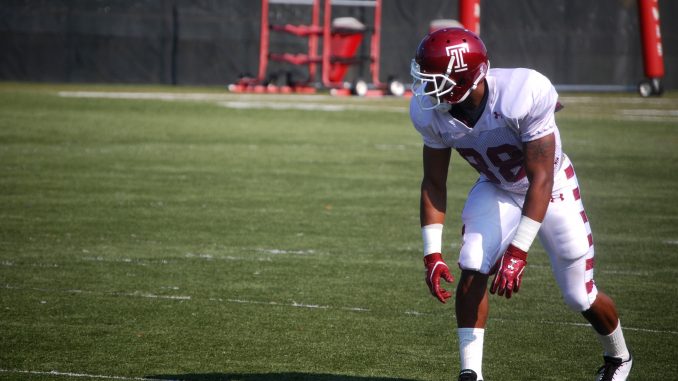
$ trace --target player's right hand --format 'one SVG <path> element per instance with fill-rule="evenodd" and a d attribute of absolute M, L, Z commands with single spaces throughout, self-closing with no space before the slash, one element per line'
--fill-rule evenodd
<path fill-rule="evenodd" d="M 432 295 L 436 297 L 441 303 L 446 303 L 446 300 L 452 296 L 450 292 L 441 287 L 440 280 L 442 277 L 447 283 L 452 283 L 454 279 L 449 270 L 440 253 L 432 253 L 424 257 L 424 262 L 426 270 L 426 282 Z"/>
<path fill-rule="evenodd" d="M 522 275 L 526 266 L 527 252 L 523 251 L 512 244 L 511 243 L 501 258 L 498 269 L 490 289 L 490 293 L 495 294 L 495 292 L 500 296 L 504 296 L 511 299 L 512 294 L 518 292 L 522 281 Z"/>

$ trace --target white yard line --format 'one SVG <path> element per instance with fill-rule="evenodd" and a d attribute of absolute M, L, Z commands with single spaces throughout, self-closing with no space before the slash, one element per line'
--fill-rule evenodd
<path fill-rule="evenodd" d="M 59 97 L 109 99 L 180 101 L 187 101 L 210 102 L 222 107 L 237 109 L 299 110 L 332 112 L 365 111 L 407 113 L 410 109 L 405 106 L 391 106 L 372 102 L 372 100 L 358 97 L 339 98 L 328 95 L 272 94 L 207 93 L 98 91 L 61 91 L 57 93 Z M 678 121 L 678 100 L 667 98 L 566 96 L 559 97 L 563 104 L 583 105 L 598 104 L 647 107 L 643 109 L 626 109 L 620 110 L 618 115 L 611 111 L 611 115 L 615 120 L 649 122 L 671 122 Z M 652 109 L 649 107 L 668 107 L 673 107 L 673 109 Z"/>
<path fill-rule="evenodd" d="M 177 300 L 191 300 L 192 296 L 180 295 L 159 295 L 146 292 L 136 291 L 127 293 L 115 292 L 103 292 L 75 289 L 61 290 L 37 288 L 23 287 L 6 284 L 0 287 L 1 288 L 12 290 L 28 290 L 49 293 L 86 294 L 108 296 L 121 296 L 143 298 Z"/>
<path fill-rule="evenodd" d="M 405 106 L 391 106 L 372 102 L 372 100 L 358 97 L 340 98 L 329 95 L 271 94 L 207 93 L 98 91 L 61 91 L 57 93 L 59 97 L 80 98 L 142 100 L 183 101 L 211 102 L 219 106 L 234 109 L 304 110 L 309 111 L 339 112 L 354 111 L 368 111 L 406 113 L 410 110 Z M 559 98 L 564 105 L 570 104 L 577 105 L 589 105 L 593 103 L 611 105 L 630 106 L 641 106 L 645 109 L 620 109 L 618 115 L 611 111 L 612 118 L 625 121 L 654 122 L 673 122 L 678 121 L 678 100 L 669 98 L 611 97 L 571 96 L 564 95 Z M 673 109 L 653 109 L 650 107 L 668 107 Z"/>
<path fill-rule="evenodd" d="M 322 305 L 312 304 L 308 304 L 295 302 L 289 303 L 282 303 L 271 301 L 268 302 L 264 301 L 257 301 L 238 299 L 232 299 L 210 298 L 211 301 L 224 302 L 242 304 L 246 304 L 265 305 L 274 306 L 295 307 L 299 308 L 320 309 L 336 309 L 349 311 L 362 312 L 369 312 L 370 310 L 365 308 L 359 307 L 335 307 Z"/>
<path fill-rule="evenodd" d="M 616 120 L 625 121 L 648 122 L 678 122 L 678 117 L 671 117 L 651 116 L 629 115 L 620 115 L 611 117 Z"/>
<path fill-rule="evenodd" d="M 315 111 L 338 112 L 354 110 L 361 111 L 373 111 L 406 113 L 410 110 L 406 107 L 378 105 L 364 100 L 357 104 L 352 98 L 343 99 L 346 102 L 338 102 L 317 103 L 317 101 L 336 101 L 340 98 L 323 95 L 249 95 L 225 93 L 180 93 L 158 92 L 112 92 L 90 91 L 62 91 L 57 93 L 60 97 L 77 98 L 141 100 L 184 101 L 192 101 L 213 102 L 220 106 L 235 109 L 262 109 L 285 110 L 300 110 Z"/>
<path fill-rule="evenodd" d="M 90 294 L 109 296 L 122 296 L 142 298 L 177 300 L 181 301 L 200 300 L 200 298 L 194 298 L 190 296 L 172 295 L 158 295 L 150 293 L 138 291 L 128 293 L 108 292 L 100 292 L 80 290 L 55 290 L 36 288 L 28 288 L 10 285 L 7 284 L 0 287 L 9 290 L 29 290 L 53 293 Z M 301 303 L 294 301 L 290 302 L 262 301 L 229 298 L 225 299 L 219 298 L 208 298 L 209 301 L 224 303 L 245 304 L 268 306 L 289 307 L 310 309 L 331 310 L 329 309 L 357 312 L 370 312 L 370 308 L 356 307 L 340 307 L 325 305 Z M 539 320 L 541 321 L 529 321 L 521 320 L 521 322 L 540 324 L 589 327 L 591 325 L 584 323 L 579 323 Z M 678 335 L 678 331 L 670 330 L 657 330 L 653 329 L 624 326 L 624 330 L 652 333 Z M 401 313 L 410 316 L 424 316 L 428 314 L 426 313 L 408 310 Z M 489 320 L 504 322 L 511 322 L 511 319 L 491 318 Z"/>
<path fill-rule="evenodd" d="M 182 101 L 208 101 L 212 102 L 229 101 L 285 101 L 296 104 L 300 101 L 334 101 L 341 100 L 345 104 L 362 104 L 369 103 L 375 99 L 355 97 L 341 98 L 335 96 L 319 94 L 304 95 L 300 94 L 248 94 L 224 92 L 220 93 L 154 92 L 95 91 L 60 91 L 56 94 L 62 97 L 83 98 L 122 99 Z M 583 104 L 588 105 L 592 103 L 615 104 L 653 106 L 659 105 L 664 106 L 674 106 L 678 109 L 678 99 L 668 98 L 615 97 L 575 96 L 561 95 L 559 99 L 564 105 L 571 104 Z"/>
<path fill-rule="evenodd" d="M 590 96 L 576 96 L 562 95 L 558 97 L 560 102 L 567 107 L 567 103 L 578 104 L 585 104 L 587 105 L 593 103 L 637 105 L 652 106 L 658 105 L 678 107 L 678 99 L 666 98 L 653 98 L 631 97 L 610 97 L 602 96 L 598 97 Z"/>
<path fill-rule="evenodd" d="M 218 102 L 217 104 L 223 107 L 235 109 L 262 109 L 285 110 L 296 110 L 319 111 L 333 112 L 354 111 L 368 111 L 389 112 L 406 113 L 410 111 L 407 107 L 392 107 L 377 105 L 371 105 L 367 104 L 363 105 L 339 104 L 303 102 L 302 103 L 282 102 L 278 101 L 272 102 L 267 102 L 259 100 L 253 101 L 236 101 Z"/>
<path fill-rule="evenodd" d="M 156 100 L 179 101 L 211 101 L 213 102 L 235 100 L 281 100 L 310 101 L 335 100 L 338 98 L 327 95 L 300 95 L 296 94 L 292 95 L 278 94 L 249 94 L 227 93 L 202 93 L 146 92 L 130 92 L 108 91 L 61 91 L 57 93 L 60 97 L 83 98 L 121 99 L 134 100 Z"/>
<path fill-rule="evenodd" d="M 542 320 L 534 322 L 528 321 L 526 322 L 530 323 L 538 323 L 548 325 L 573 326 L 580 327 L 591 327 L 590 323 L 581 323 L 571 322 L 555 321 Z M 664 330 L 658 330 L 642 328 L 637 328 L 633 327 L 623 326 L 623 331 L 634 331 L 651 333 L 670 334 L 678 335 L 678 331 Z M 518 320 L 495 318 L 488 318 L 491 320 L 502 322 L 516 322 Z M 520 320 L 521 322 L 525 320 Z"/>
<path fill-rule="evenodd" d="M 182 300 L 191 300 L 192 298 L 191 296 L 171 295 L 158 295 L 150 293 L 147 293 L 136 291 L 132 293 L 118 293 L 112 294 L 118 296 L 124 296 L 137 297 L 157 299 Z"/>
<path fill-rule="evenodd" d="M 130 377 L 122 376 L 104 375 L 88 374 L 84 373 L 62 372 L 54 370 L 50 371 L 35 371 L 29 370 L 7 369 L 0 369 L 0 373 L 20 374 L 41 375 L 69 377 L 92 378 L 100 379 L 121 380 L 128 380 L 151 381 L 172 381 L 167 379 L 157 379 L 142 377 Z"/>
<path fill-rule="evenodd" d="M 662 117 L 660 116 L 673 117 L 678 117 L 678 110 L 664 109 L 623 109 L 619 111 L 624 115 L 628 115 L 637 116 L 637 115 L 644 116 L 657 116 Z"/>
<path fill-rule="evenodd" d="M 304 250 L 296 250 L 274 249 L 266 249 L 260 248 L 262 249 L 256 249 L 256 251 L 268 254 L 275 255 L 287 254 L 300 255 L 309 255 L 316 254 L 316 251 L 312 249 Z"/>
<path fill-rule="evenodd" d="M 108 258 L 101 256 L 94 257 L 88 256 L 78 258 L 84 261 L 115 263 L 120 263 L 141 266 L 157 265 L 157 266 L 174 264 L 177 261 L 188 259 L 208 261 L 244 261 L 273 262 L 271 258 L 279 255 L 308 256 L 319 254 L 315 249 L 302 250 L 270 249 L 254 249 L 256 252 L 269 255 L 272 257 L 242 256 L 217 256 L 209 254 L 201 254 L 187 253 L 183 258 L 179 257 L 167 259 L 156 259 Z M 658 272 L 678 272 L 678 269 L 666 268 L 663 268 L 653 271 L 613 270 L 615 269 L 595 269 L 596 274 L 610 274 L 641 277 L 650 276 Z M 15 259 L 0 262 L 0 266 L 5 267 L 30 266 L 33 267 L 59 267 L 64 265 L 53 264 L 49 263 L 45 264 L 36 263 L 24 264 L 17 264 Z M 551 265 L 531 264 L 529 268 L 547 271 L 551 270 Z M 669 245 L 678 245 L 678 240 L 662 241 Z"/>

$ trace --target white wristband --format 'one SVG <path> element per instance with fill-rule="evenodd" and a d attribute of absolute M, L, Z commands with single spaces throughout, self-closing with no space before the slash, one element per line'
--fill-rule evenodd
<path fill-rule="evenodd" d="M 431 224 L 422 227 L 422 231 L 423 245 L 424 256 L 435 253 L 442 253 L 442 240 L 443 224 Z"/>
<path fill-rule="evenodd" d="M 512 242 L 511 244 L 527 253 L 538 232 L 540 228 L 541 223 L 534 220 L 526 216 L 522 215 Z"/>

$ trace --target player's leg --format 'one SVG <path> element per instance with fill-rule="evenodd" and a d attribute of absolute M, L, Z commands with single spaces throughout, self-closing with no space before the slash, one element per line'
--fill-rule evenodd
<path fill-rule="evenodd" d="M 482 380 L 482 358 L 484 343 L 484 333 L 489 311 L 487 287 L 488 275 L 476 271 L 462 270 L 456 292 L 455 304 L 458 328 L 457 332 L 459 343 L 461 373 L 459 381 L 469 381 Z"/>
<path fill-rule="evenodd" d="M 631 370 L 633 363 L 632 356 L 627 347 L 617 310 L 613 301 L 610 297 L 603 293 L 598 291 L 597 297 L 588 310 L 582 312 L 582 314 L 590 323 L 597 333 L 597 336 L 603 348 L 604 364 L 598 371 L 598 376 L 597 380 L 612 380 L 617 381 L 626 380 Z"/>
<path fill-rule="evenodd" d="M 488 274 L 484 274 L 477 271 L 467 270 L 462 269 L 456 292 L 456 302 L 455 306 L 456 310 L 458 327 L 463 328 L 484 328 L 486 324 L 489 308 L 487 290 L 487 286 Z"/>
<path fill-rule="evenodd" d="M 462 220 L 464 227 L 459 259 L 459 265 L 462 271 L 456 292 L 455 306 L 456 310 L 461 366 L 460 380 L 482 380 L 482 358 L 485 328 L 489 310 L 487 288 L 488 275 L 501 254 L 506 248 L 520 218 L 520 207 L 505 193 L 489 182 L 479 182 L 472 188 L 462 213 Z"/>
<path fill-rule="evenodd" d="M 616 308 L 611 298 L 598 290 L 593 278 L 594 266 L 594 245 L 589 221 L 582 204 L 574 170 L 568 172 L 569 186 L 554 193 L 539 234 L 540 239 L 550 258 L 553 272 L 566 304 L 573 310 L 580 312 L 592 325 L 603 347 L 606 365 L 602 371 L 616 374 L 611 380 L 625 380 L 632 365 L 631 357 L 626 346 Z"/>
<path fill-rule="evenodd" d="M 602 346 L 605 365 L 599 369 L 599 379 L 604 379 L 602 375 L 606 372 L 615 375 L 611 380 L 626 380 L 632 366 L 632 358 L 627 348 L 617 310 L 612 299 L 604 293 L 598 290 L 593 282 L 592 275 L 588 276 L 586 272 L 592 272 L 592 269 L 586 270 L 588 261 L 585 256 L 577 260 L 571 261 L 563 261 L 553 265 L 554 274 L 563 294 L 567 305 L 572 309 L 581 313 L 591 324 Z"/>
<path fill-rule="evenodd" d="M 615 304 L 611 298 L 599 290 L 598 291 L 595 301 L 591 304 L 590 308 L 582 312 L 582 315 L 587 319 L 594 329 L 599 335 L 609 335 L 617 328 L 619 319 Z"/>

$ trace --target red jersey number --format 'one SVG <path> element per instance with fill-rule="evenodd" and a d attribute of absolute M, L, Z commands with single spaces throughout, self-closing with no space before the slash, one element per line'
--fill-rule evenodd
<path fill-rule="evenodd" d="M 523 156 L 522 152 L 518 147 L 508 144 L 504 144 L 496 147 L 487 148 L 486 155 L 490 162 L 497 170 L 497 171 L 506 182 L 512 183 L 520 180 L 526 176 L 523 166 Z M 500 183 L 499 179 L 492 170 L 481 154 L 473 148 L 461 148 L 456 150 L 471 166 L 484 175 L 491 181 L 495 183 Z"/>

